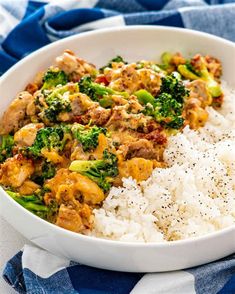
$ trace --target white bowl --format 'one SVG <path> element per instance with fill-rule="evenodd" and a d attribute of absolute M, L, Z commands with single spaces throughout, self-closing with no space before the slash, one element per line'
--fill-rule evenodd
<path fill-rule="evenodd" d="M 37 217 L 23 208 L 8 196 L 4 191 L 0 188 L 0 205 L 3 217 L 26 237 L 37 245 L 54 253 L 84 264 L 105 269 L 136 272 L 143 272 L 166 271 L 181 269 L 199 265 L 221 258 L 235 252 L 235 226 L 197 238 L 166 243 L 148 243 L 150 244 L 112 241 L 85 236 L 64 230 Z M 32 80 L 35 74 L 50 65 L 59 54 L 65 49 L 70 49 L 80 56 L 95 64 L 100 66 L 116 55 L 120 55 L 129 61 L 136 61 L 142 59 L 158 59 L 162 51 L 178 51 L 188 55 L 196 53 L 210 54 L 219 58 L 223 64 L 223 78 L 230 86 L 235 87 L 235 44 L 214 36 L 190 30 L 163 27 L 135 26 L 94 31 L 70 37 L 54 43 L 39 50 L 25 58 L 7 72 L 0 80 L 0 91 L 1 95 L 0 106 L 0 117 L 18 91 L 22 90 L 28 82 Z"/>

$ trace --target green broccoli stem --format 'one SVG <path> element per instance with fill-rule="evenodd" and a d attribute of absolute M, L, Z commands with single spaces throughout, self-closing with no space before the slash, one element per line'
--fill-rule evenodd
<path fill-rule="evenodd" d="M 94 101 L 98 101 L 99 102 L 104 96 L 115 95 L 120 95 L 124 97 L 124 98 L 128 98 L 129 96 L 130 95 L 126 92 L 122 92 L 116 91 L 99 83 L 93 82 L 89 76 L 84 76 L 79 82 L 79 90 L 80 92 L 85 94 L 89 97 Z"/>
<path fill-rule="evenodd" d="M 222 92 L 220 85 L 214 80 L 208 71 L 207 68 L 203 68 L 201 71 L 201 76 L 207 83 L 208 90 L 212 97 L 217 97 L 221 96 Z"/>
<path fill-rule="evenodd" d="M 72 161 L 69 167 L 69 170 L 76 172 L 81 172 L 85 173 L 85 172 L 89 171 L 92 166 L 99 166 L 103 164 L 103 160 L 75 160 L 73 161 Z"/>
<path fill-rule="evenodd" d="M 123 98 L 128 98 L 128 96 L 129 96 L 127 92 L 124 92 L 116 91 L 110 88 L 94 82 L 92 82 L 92 84 L 95 88 L 98 95 L 102 96 L 109 95 L 107 94 L 112 95 L 119 95 L 125 97 Z"/>
<path fill-rule="evenodd" d="M 22 196 L 18 193 L 10 191 L 6 190 L 8 191 L 6 191 L 9 196 L 22 206 L 28 210 L 34 213 L 39 212 L 49 212 L 49 207 L 46 206 L 42 204 L 38 204 L 39 200 L 35 195 Z"/>
<path fill-rule="evenodd" d="M 103 154 L 103 159 L 99 160 L 76 160 L 71 163 L 69 169 L 70 171 L 77 172 L 89 178 L 93 181 L 97 183 L 105 192 L 109 190 L 111 187 L 112 177 L 116 177 L 118 173 L 117 160 L 117 156 L 105 150 Z"/>
<path fill-rule="evenodd" d="M 143 105 L 145 105 L 149 103 L 154 106 L 155 106 L 156 102 L 156 100 L 152 95 L 152 94 L 147 91 L 148 90 L 142 89 L 137 91 L 134 94 L 137 98 L 139 102 Z"/>
<path fill-rule="evenodd" d="M 165 70 L 169 69 L 171 65 L 170 64 L 171 60 L 173 56 L 170 52 L 164 52 L 161 56 L 161 64 L 158 66 L 162 69 Z"/>
<path fill-rule="evenodd" d="M 184 65 L 180 65 L 178 66 L 178 70 L 183 77 L 190 80 L 194 80 L 201 79 L 205 81 L 207 85 L 208 90 L 212 97 L 218 97 L 222 94 L 222 90 L 220 85 L 216 82 L 208 71 L 205 65 L 203 65 L 203 68 L 199 71 L 200 75 L 193 72 L 190 69 L 185 63 Z"/>
<path fill-rule="evenodd" d="M 103 108 L 107 108 L 112 107 L 113 103 L 112 97 L 108 96 L 105 96 L 105 97 L 99 100 L 100 107 L 101 105 Z"/>

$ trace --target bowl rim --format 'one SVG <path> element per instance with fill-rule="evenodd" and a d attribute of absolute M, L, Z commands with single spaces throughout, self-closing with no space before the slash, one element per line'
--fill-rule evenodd
<path fill-rule="evenodd" d="M 218 237 L 219 238 L 225 234 L 229 234 L 235 232 L 235 224 L 226 228 L 197 237 L 192 237 L 185 239 L 172 241 L 150 242 L 146 242 L 122 241 L 102 238 L 73 232 L 55 225 L 37 216 L 24 208 L 10 197 L 0 185 L 0 193 L 12 203 L 12 205 L 37 221 L 55 231 L 55 233 L 62 234 L 70 238 L 74 238 L 79 241 L 81 240 L 93 243 L 99 242 L 104 245 L 125 247 L 148 248 L 163 248 L 176 247 L 194 243 L 200 243 L 207 240 Z M 5 80 L 16 70 L 21 67 L 21 65 L 35 58 L 39 54 L 52 49 L 58 45 L 58 43 L 62 44 L 66 44 L 68 41 L 94 35 L 98 35 L 112 32 L 131 31 L 141 30 L 146 31 L 152 30 L 155 31 L 161 31 L 181 33 L 188 35 L 192 35 L 202 37 L 205 39 L 210 39 L 218 42 L 235 49 L 235 43 L 220 37 L 207 33 L 189 29 L 166 26 L 140 25 L 132 25 L 128 26 L 121 26 L 94 30 L 73 35 L 49 44 L 31 53 L 19 61 L 0 77 L 0 85 Z"/>

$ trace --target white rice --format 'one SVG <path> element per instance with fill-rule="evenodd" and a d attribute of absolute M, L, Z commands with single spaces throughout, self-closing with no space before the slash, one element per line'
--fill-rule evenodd
<path fill-rule="evenodd" d="M 208 106 L 209 118 L 206 126 L 195 132 L 186 127 L 183 132 L 169 138 L 168 145 L 164 153 L 164 158 L 170 167 L 165 169 L 156 168 L 148 180 L 138 185 L 134 179 L 124 179 L 124 186 L 119 188 L 112 188 L 102 207 L 94 211 L 95 217 L 94 228 L 92 235 L 103 238 L 124 241 L 149 242 L 157 242 L 184 239 L 203 235 L 235 224 L 235 92 L 224 84 L 225 100 L 222 108 L 219 112 Z"/>

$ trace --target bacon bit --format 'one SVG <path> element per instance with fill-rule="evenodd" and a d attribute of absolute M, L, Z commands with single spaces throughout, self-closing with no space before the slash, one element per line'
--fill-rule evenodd
<path fill-rule="evenodd" d="M 18 154 L 14 157 L 19 161 L 20 161 L 25 159 L 23 155 L 24 154 L 19 153 L 21 154 Z M 30 159 L 28 160 L 32 162 L 32 160 Z"/>
<path fill-rule="evenodd" d="M 175 55 L 174 54 L 170 63 L 176 66 L 180 65 L 181 64 L 185 64 L 186 60 L 185 59 L 182 55 L 181 53 L 177 52 Z"/>
<path fill-rule="evenodd" d="M 31 94 L 34 94 L 38 89 L 38 88 L 37 84 L 33 83 L 30 83 L 26 86 L 25 91 L 27 91 Z"/>
<path fill-rule="evenodd" d="M 155 130 L 158 130 L 159 132 L 163 130 L 163 127 L 155 121 L 153 120 L 152 120 L 149 122 L 148 123 L 146 127 L 148 132 L 149 133 Z"/>
<path fill-rule="evenodd" d="M 202 63 L 201 59 L 201 55 L 200 54 L 196 54 L 191 60 L 191 64 L 195 69 L 200 71 L 201 67 L 201 61 Z"/>
<path fill-rule="evenodd" d="M 146 135 L 145 136 L 146 139 L 151 141 L 157 144 L 162 145 L 166 144 L 167 142 L 167 138 L 165 134 L 159 132 L 159 130 L 155 130 L 150 133 Z"/>
<path fill-rule="evenodd" d="M 220 108 L 222 105 L 224 98 L 224 94 L 223 94 L 218 97 L 213 97 L 212 107 L 213 106 L 215 108 Z"/>
<path fill-rule="evenodd" d="M 97 77 L 95 80 L 96 83 L 104 84 L 106 87 L 109 83 L 107 79 L 104 75 L 100 75 L 98 76 Z"/>
<path fill-rule="evenodd" d="M 74 116 L 73 121 L 74 122 L 81 124 L 85 123 L 84 122 L 84 115 L 76 115 L 78 116 Z"/>

